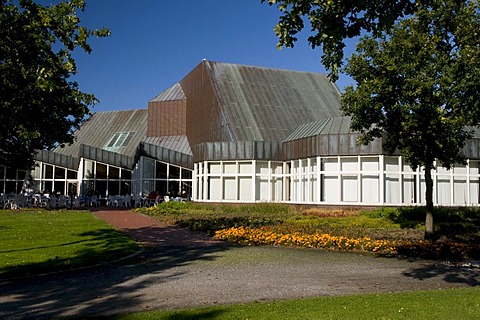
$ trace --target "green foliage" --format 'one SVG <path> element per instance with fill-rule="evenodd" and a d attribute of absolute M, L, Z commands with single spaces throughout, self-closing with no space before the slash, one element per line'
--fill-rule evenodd
<path fill-rule="evenodd" d="M 357 85 L 346 88 L 342 101 L 342 111 L 352 119 L 351 128 L 362 133 L 358 142 L 366 144 L 377 138 L 382 138 L 386 153 L 400 151 L 412 168 L 424 166 L 426 182 L 426 235 L 433 232 L 432 208 L 433 186 L 430 173 L 436 159 L 448 168 L 464 161 L 462 152 L 467 140 L 473 136 L 467 127 L 478 126 L 480 119 L 480 104 L 478 86 L 480 82 L 480 35 L 479 0 L 458 1 L 452 0 L 400 1 L 368 0 L 345 1 L 341 0 L 318 1 L 278 0 L 260 0 L 277 6 L 282 15 L 274 29 L 279 39 L 278 47 L 293 47 L 298 40 L 296 36 L 305 27 L 307 19 L 312 30 L 307 42 L 313 47 L 321 47 L 323 52 L 321 59 L 332 80 L 336 82 L 343 59 L 345 40 L 366 34 L 357 47 L 357 53 L 350 58 L 344 71 L 356 81 Z"/>
<path fill-rule="evenodd" d="M 85 9 L 85 2 L 81 0 L 62 1 L 55 5 L 42 6 L 31 0 L 0 0 L 0 137 L 0 164 L 15 168 L 24 169 L 33 167 L 35 152 L 39 149 L 48 149 L 73 142 L 73 133 L 83 122 L 96 101 L 94 95 L 81 92 L 76 82 L 68 79 L 77 72 L 72 54 L 75 48 L 79 48 L 90 54 L 91 48 L 87 41 L 90 36 L 104 37 L 109 35 L 108 29 L 90 30 L 80 25 L 80 19 L 77 13 Z"/>
<path fill-rule="evenodd" d="M 366 215 L 361 215 L 359 216 L 343 217 L 339 218 L 331 217 L 323 218 L 315 216 L 295 216 L 288 219 L 287 222 L 298 225 L 306 225 L 323 230 L 342 228 L 357 228 L 372 229 L 377 228 L 398 229 L 399 225 L 384 217 L 370 217 Z"/>
<path fill-rule="evenodd" d="M 434 159 L 440 160 L 444 166 L 449 167 L 455 163 L 463 162 L 462 148 L 472 134 L 464 128 L 478 125 L 480 117 L 480 102 L 478 98 L 478 81 L 480 77 L 480 52 L 476 49 L 480 44 L 480 37 L 471 37 L 480 27 L 480 17 L 474 8 L 479 2 L 433 1 L 432 7 L 421 7 L 416 15 L 404 20 L 395 26 L 391 33 L 384 33 L 378 37 L 363 37 L 357 47 L 357 52 L 349 60 L 346 71 L 358 84 L 356 88 L 352 86 L 348 87 L 343 97 L 342 108 L 345 114 L 352 116 L 352 129 L 362 132 L 360 141 L 365 144 L 376 138 L 387 137 L 383 142 L 387 152 L 392 153 L 399 150 L 413 169 L 421 165 L 432 169 Z"/>
<path fill-rule="evenodd" d="M 113 229 L 103 222 L 96 218 L 90 213 L 83 211 L 57 211 L 29 210 L 21 213 L 4 210 L 0 210 L 0 223 L 2 231 L 0 235 L 0 278 L 16 275 L 34 274 L 58 270 L 62 270 L 109 261 L 117 258 L 124 257 L 138 250 L 137 244 L 129 237 L 124 234 Z"/>
<path fill-rule="evenodd" d="M 359 36 L 363 30 L 377 34 L 392 27 L 395 21 L 403 16 L 412 14 L 418 8 L 413 1 L 405 0 L 400 0 L 393 2 L 381 0 L 353 0 L 349 1 L 339 0 L 319 1 L 309 0 L 305 1 L 293 0 L 261 0 L 277 7 L 282 14 L 274 30 L 279 40 L 277 47 L 293 47 L 298 38 L 296 36 L 305 26 L 304 20 L 308 20 L 311 31 L 308 41 L 312 48 L 320 47 L 323 53 L 321 60 L 323 64 L 330 73 L 329 75 L 334 82 L 338 79 L 338 74 L 343 62 L 345 44 L 345 40 Z M 421 1 L 426 4 L 431 1 Z"/>
<path fill-rule="evenodd" d="M 423 167 L 425 171 L 426 229 L 426 236 L 433 236 L 433 182 L 431 174 L 437 160 L 445 167 L 450 168 L 456 163 L 464 163 L 463 150 L 467 142 L 473 135 L 471 128 L 480 125 L 480 104 L 478 86 L 480 79 L 480 37 L 478 32 L 480 28 L 479 1 L 434 0 L 419 4 L 415 14 L 400 21 L 390 31 L 363 37 L 357 46 L 357 52 L 349 59 L 345 70 L 357 83 L 356 87 L 348 86 L 342 98 L 342 109 L 345 114 L 351 116 L 351 128 L 360 132 L 359 143 L 366 144 L 377 138 L 381 138 L 384 150 L 389 154 L 400 152 L 413 169 Z"/>
<path fill-rule="evenodd" d="M 371 210 L 365 210 L 361 212 L 361 215 L 366 216 L 372 218 L 384 218 L 389 219 L 393 221 L 400 215 L 400 209 L 398 208 L 386 207 L 380 207 L 382 208 L 378 208 Z"/>
<path fill-rule="evenodd" d="M 217 230 L 233 227 L 244 226 L 258 227 L 264 225 L 273 225 L 281 223 L 290 215 L 289 207 L 285 205 L 272 203 L 244 204 L 233 205 L 231 204 L 209 204 L 190 202 L 184 202 L 170 201 L 161 203 L 155 207 L 138 209 L 136 210 L 155 217 L 160 220 L 198 231 L 203 231 L 211 233 Z"/>

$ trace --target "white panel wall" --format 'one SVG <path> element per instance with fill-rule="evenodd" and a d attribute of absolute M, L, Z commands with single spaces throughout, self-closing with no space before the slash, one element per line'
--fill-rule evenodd
<path fill-rule="evenodd" d="M 252 194 L 253 196 L 252 189 L 252 178 L 250 177 L 240 177 L 238 178 L 239 192 L 239 200 L 243 202 L 248 202 L 252 201 Z"/>
<path fill-rule="evenodd" d="M 424 174 L 421 169 L 414 171 L 399 157 L 367 156 L 355 157 L 318 157 L 285 162 L 253 161 L 215 161 L 196 164 L 197 197 L 201 200 L 208 201 L 245 202 L 266 201 L 298 203 L 339 204 L 378 205 L 421 205 L 425 203 L 425 189 Z M 473 205 L 478 206 L 480 197 L 480 170 L 478 161 L 470 161 L 468 166 L 460 165 L 450 171 L 438 166 L 432 173 L 434 180 L 434 202 L 441 205 Z"/>
<path fill-rule="evenodd" d="M 209 200 L 219 201 L 222 200 L 222 179 L 219 177 L 211 177 L 208 179 L 209 183 L 208 187 L 209 189 L 209 193 L 210 195 Z"/>
<path fill-rule="evenodd" d="M 378 175 L 374 175 L 362 174 L 362 202 L 374 204 L 380 203 L 379 177 Z"/>
<path fill-rule="evenodd" d="M 223 180 L 223 191 L 224 195 L 222 199 L 223 200 L 228 200 L 233 201 L 237 200 L 237 189 L 236 185 L 237 185 L 235 177 L 225 177 Z"/>
<path fill-rule="evenodd" d="M 345 202 L 355 202 L 359 201 L 358 194 L 358 183 L 357 176 L 350 176 L 344 175 L 346 176 L 342 176 L 342 201 Z"/>

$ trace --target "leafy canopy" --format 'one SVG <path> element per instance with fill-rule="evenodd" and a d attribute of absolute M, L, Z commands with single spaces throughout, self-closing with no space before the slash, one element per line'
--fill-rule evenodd
<path fill-rule="evenodd" d="M 360 36 L 362 31 L 377 34 L 392 27 L 397 20 L 416 11 L 418 3 L 430 1 L 428 0 L 351 0 L 347 1 L 343 0 L 261 0 L 262 3 L 267 2 L 271 5 L 276 5 L 282 14 L 274 30 L 279 39 L 277 47 L 293 47 L 297 39 L 296 35 L 305 28 L 305 19 L 309 24 L 311 31 L 308 41 L 312 48 L 320 47 L 323 52 L 321 59 L 322 63 L 330 73 L 331 80 L 336 82 L 344 55 L 345 40 Z"/>
<path fill-rule="evenodd" d="M 371 36 L 362 38 L 357 47 L 357 53 L 351 57 L 345 70 L 357 82 L 357 87 L 348 86 L 342 100 L 342 108 L 345 114 L 352 116 L 352 129 L 363 132 L 361 142 L 366 143 L 377 137 L 385 136 L 384 145 L 387 152 L 392 153 L 397 149 L 404 155 L 413 168 L 420 166 L 431 168 L 435 159 L 440 160 L 444 166 L 450 167 L 455 163 L 463 162 L 462 150 L 466 143 L 472 136 L 472 127 L 478 125 L 480 120 L 480 20 L 478 0 L 466 1 L 435 0 L 430 5 L 420 8 L 415 15 L 396 24 L 391 33 L 384 32 L 377 38 Z"/>
<path fill-rule="evenodd" d="M 81 92 L 77 83 L 68 79 L 77 72 L 72 54 L 75 48 L 79 48 L 90 54 L 91 48 L 87 41 L 90 36 L 104 37 L 109 35 L 109 31 L 105 28 L 98 30 L 90 30 L 80 25 L 79 12 L 85 9 L 85 0 L 72 0 L 48 6 L 37 5 L 33 0 L 0 0 L 0 164 L 15 168 L 30 168 L 34 165 L 35 149 L 50 149 L 56 146 L 73 142 L 73 133 L 83 122 L 97 101 L 93 94 Z"/>

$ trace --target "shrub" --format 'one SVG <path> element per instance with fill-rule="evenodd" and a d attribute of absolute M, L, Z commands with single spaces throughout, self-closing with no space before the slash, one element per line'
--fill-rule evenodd
<path fill-rule="evenodd" d="M 324 218 L 317 216 L 313 216 L 309 215 L 307 216 L 294 216 L 286 220 L 290 223 L 302 226 L 303 225 L 309 225 L 309 226 L 325 230 L 331 229 L 346 228 L 354 228 L 371 229 L 375 228 L 390 229 L 398 229 L 399 225 L 394 223 L 389 220 L 385 218 L 372 218 L 364 215 L 354 216 L 347 216 L 340 218 L 328 217 Z"/>
<path fill-rule="evenodd" d="M 398 208 L 386 207 L 381 207 L 383 208 L 378 208 L 371 210 L 363 210 L 361 213 L 362 216 L 366 216 L 372 218 L 382 218 L 389 219 L 392 221 L 396 221 L 396 220 L 400 214 L 400 212 Z"/>
<path fill-rule="evenodd" d="M 212 234 L 217 230 L 244 225 L 253 227 L 283 223 L 290 214 L 289 206 L 281 204 L 269 203 L 247 204 L 240 204 L 236 205 L 228 204 L 208 204 L 189 202 L 182 202 L 170 201 L 161 203 L 155 207 L 137 209 L 141 212 L 154 217 L 162 221 L 177 225 L 197 231 L 203 231 Z"/>
<path fill-rule="evenodd" d="M 360 211 L 356 209 L 341 209 L 321 208 L 308 208 L 304 210 L 303 209 L 302 215 L 307 216 L 315 216 L 324 218 L 327 217 L 343 217 L 358 216 L 360 213 Z"/>

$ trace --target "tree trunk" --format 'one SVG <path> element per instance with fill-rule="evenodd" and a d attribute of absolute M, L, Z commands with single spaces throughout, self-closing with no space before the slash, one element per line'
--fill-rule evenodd
<path fill-rule="evenodd" d="M 429 166 L 425 166 L 425 172 L 426 192 L 425 191 L 426 208 L 425 232 L 424 238 L 430 240 L 434 238 L 433 219 L 433 181 L 431 173 L 432 168 Z"/>

